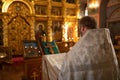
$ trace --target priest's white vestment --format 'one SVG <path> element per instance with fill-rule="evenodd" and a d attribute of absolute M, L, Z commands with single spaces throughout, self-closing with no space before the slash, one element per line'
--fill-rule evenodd
<path fill-rule="evenodd" d="M 115 52 L 111 41 L 110 34 L 109 30 L 107 29 L 91 29 L 93 30 L 88 30 L 85 34 L 72 48 L 68 53 L 64 54 L 64 56 L 59 58 L 59 57 L 60 53 L 58 56 L 56 55 L 58 58 L 54 59 L 54 57 L 49 57 L 49 56 L 43 59 L 44 62 L 42 63 L 46 62 L 46 65 L 50 64 L 47 66 L 46 67 L 46 72 L 44 72 L 45 65 L 43 71 L 43 73 L 47 73 L 49 77 L 48 79 L 43 79 L 46 80 L 81 80 L 118 80 L 119 74 L 119 69 L 117 60 Z M 50 74 L 58 74 L 54 76 L 57 78 L 52 78 L 51 79 L 52 75 Z M 54 63 L 55 62 L 50 63 L 51 61 L 52 60 L 57 61 Z M 53 73 L 48 72 L 51 70 Z M 49 68 L 50 66 L 51 65 L 52 68 Z M 45 77 L 43 74 L 43 78 Z M 61 55 L 63 55 L 62 53 Z M 59 61 L 60 60 L 62 61 Z M 55 72 L 57 73 L 54 73 Z"/>

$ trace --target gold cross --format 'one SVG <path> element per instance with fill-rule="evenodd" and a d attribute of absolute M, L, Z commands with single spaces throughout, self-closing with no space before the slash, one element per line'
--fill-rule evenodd
<path fill-rule="evenodd" d="M 38 75 L 37 74 L 35 71 L 31 74 L 34 74 L 30 77 L 34 78 L 34 80 L 37 80 Z"/>
<path fill-rule="evenodd" d="M 54 54 L 54 52 L 53 47 L 56 47 L 54 46 L 52 46 L 50 43 L 47 43 L 47 47 L 46 45 L 45 48 L 49 48 L 49 52 L 52 54 Z"/>

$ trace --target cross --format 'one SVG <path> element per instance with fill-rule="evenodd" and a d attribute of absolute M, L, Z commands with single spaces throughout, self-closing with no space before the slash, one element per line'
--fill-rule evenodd
<path fill-rule="evenodd" d="M 30 77 L 34 78 L 34 80 L 37 80 L 38 75 L 37 75 L 35 71 L 31 74 L 34 74 Z"/>
<path fill-rule="evenodd" d="M 47 43 L 47 47 L 46 45 L 45 48 L 49 48 L 49 52 L 52 54 L 54 54 L 54 52 L 53 47 L 56 47 L 54 46 L 52 46 L 50 43 Z"/>

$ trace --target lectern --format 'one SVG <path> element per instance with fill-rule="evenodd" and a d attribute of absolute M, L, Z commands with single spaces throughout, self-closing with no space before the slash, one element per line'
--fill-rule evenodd
<path fill-rule="evenodd" d="M 42 80 L 42 54 L 43 54 L 41 50 L 39 49 L 37 41 L 33 40 L 29 41 L 23 41 L 23 46 L 24 50 L 23 48 L 24 52 L 24 74 L 26 79 L 29 80 Z"/>

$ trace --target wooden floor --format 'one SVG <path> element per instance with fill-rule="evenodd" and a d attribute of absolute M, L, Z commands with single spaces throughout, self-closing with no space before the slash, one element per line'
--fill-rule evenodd
<path fill-rule="evenodd" d="M 3 67 L 0 67 L 0 80 L 22 80 L 22 78 L 24 75 L 23 68 L 23 64 L 19 63 L 21 64 L 5 64 L 1 66 Z"/>

